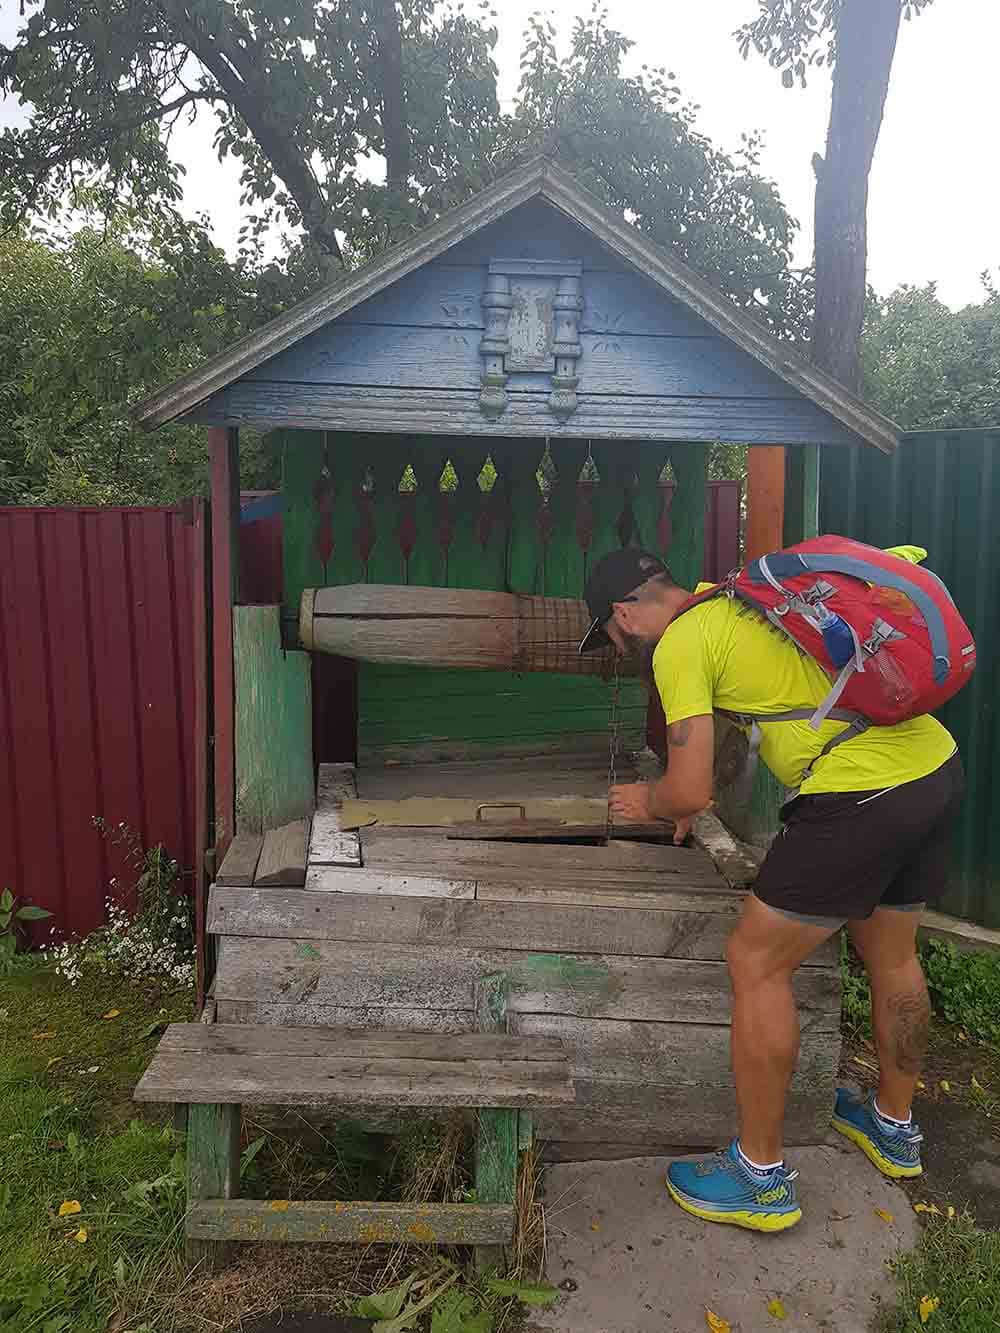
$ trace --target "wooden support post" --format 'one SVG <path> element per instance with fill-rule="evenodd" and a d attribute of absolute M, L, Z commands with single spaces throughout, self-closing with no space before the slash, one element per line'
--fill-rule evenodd
<path fill-rule="evenodd" d="M 212 427 L 208 430 L 211 477 L 212 518 L 212 608 L 214 747 L 214 841 L 218 862 L 222 860 L 235 831 L 234 681 L 232 608 L 237 599 L 239 516 L 239 450 L 237 429 Z"/>
<path fill-rule="evenodd" d="M 747 508 L 746 557 L 748 561 L 781 548 L 784 543 L 785 451 L 783 446 L 753 446 L 748 449 L 747 474 Z"/>
<path fill-rule="evenodd" d="M 189 1205 L 199 1200 L 232 1199 L 238 1197 L 240 1178 L 240 1144 L 241 1106 L 232 1104 L 191 1104 L 188 1108 L 187 1151 L 187 1184 Z M 224 1242 L 187 1237 L 186 1254 L 190 1265 L 198 1264 L 202 1271 L 215 1272 L 226 1266 L 230 1257 L 230 1246 Z"/>
<path fill-rule="evenodd" d="M 519 1141 L 519 1111 L 507 1109 L 481 1109 L 477 1116 L 475 1164 L 475 1181 L 477 1201 L 481 1203 L 512 1204 L 516 1202 Z M 477 1030 L 481 1032 L 507 1032 L 507 1008 L 511 980 L 506 974 L 500 973 L 485 977 L 477 984 L 475 1000 Z M 504 1248 L 496 1245 L 480 1245 L 475 1247 L 475 1265 L 478 1272 L 493 1272 L 504 1266 Z"/>
<path fill-rule="evenodd" d="M 787 459 L 785 486 L 785 500 L 783 526 L 783 545 L 789 546 L 819 534 L 819 493 L 820 447 L 816 445 L 804 445 L 786 449 Z"/>

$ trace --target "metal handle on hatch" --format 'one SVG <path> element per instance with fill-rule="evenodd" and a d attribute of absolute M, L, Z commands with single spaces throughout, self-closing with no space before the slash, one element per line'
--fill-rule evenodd
<path fill-rule="evenodd" d="M 483 811 L 490 809 L 516 809 L 520 811 L 520 816 L 521 820 L 526 820 L 526 806 L 522 803 L 509 802 L 505 803 L 484 803 L 477 806 L 476 817 L 476 822 L 489 822 L 483 819 Z"/>

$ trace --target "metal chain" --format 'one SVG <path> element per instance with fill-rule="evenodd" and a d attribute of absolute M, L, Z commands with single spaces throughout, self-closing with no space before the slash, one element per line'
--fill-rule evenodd
<path fill-rule="evenodd" d="M 609 724 L 610 744 L 608 781 L 609 795 L 606 826 L 606 841 L 610 842 L 613 831 L 613 814 L 610 802 L 610 790 L 616 783 L 616 762 L 619 743 L 620 721 L 619 710 L 621 681 L 617 656 L 614 667 L 613 688 Z"/>

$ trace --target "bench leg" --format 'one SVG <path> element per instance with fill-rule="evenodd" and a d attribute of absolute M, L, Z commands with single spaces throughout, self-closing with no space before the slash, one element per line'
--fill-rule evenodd
<path fill-rule="evenodd" d="M 482 1203 L 515 1203 L 517 1190 L 518 1150 L 518 1111 L 510 1109 L 483 1109 L 478 1114 L 476 1144 L 475 1179 L 477 1199 Z M 481 1245 L 475 1248 L 475 1265 L 478 1272 L 493 1272 L 504 1267 L 504 1250 L 503 1246 Z"/>
<path fill-rule="evenodd" d="M 188 1108 L 187 1161 L 188 1200 L 215 1199 L 234 1199 L 239 1195 L 241 1109 L 240 1105 L 220 1104 L 191 1104 Z M 226 1266 L 231 1257 L 232 1243 L 198 1239 L 187 1237 L 186 1242 L 186 1257 L 193 1267 L 196 1263 L 202 1271 L 215 1272 Z"/>

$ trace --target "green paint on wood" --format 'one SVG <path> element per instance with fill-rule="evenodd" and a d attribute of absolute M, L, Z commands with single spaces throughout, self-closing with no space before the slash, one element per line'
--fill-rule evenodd
<path fill-rule="evenodd" d="M 297 617 L 302 590 L 308 587 L 321 586 L 326 581 L 327 570 L 320 558 L 317 547 L 317 515 L 315 496 L 325 462 L 324 440 L 322 432 L 284 432 L 283 451 L 283 490 L 284 506 L 282 526 L 284 607 L 296 617 L 296 629 L 291 637 L 293 642 L 297 640 Z"/>
<path fill-rule="evenodd" d="M 480 1203 L 513 1203 L 516 1197 L 518 1150 L 518 1111 L 506 1109 L 485 1109 L 479 1111 L 477 1117 L 475 1176 L 477 1198 Z"/>
<path fill-rule="evenodd" d="M 234 608 L 235 703 L 236 715 L 236 814 L 238 831 L 260 832 L 312 814 L 314 802 L 310 663 L 307 653 L 282 650 L 278 607 L 240 606 Z"/>
<path fill-rule="evenodd" d="M 637 481 L 631 497 L 634 523 L 633 544 L 661 555 L 657 530 L 663 494 L 658 482 L 667 458 L 666 449 L 659 449 L 654 446 L 639 446 L 634 448 L 632 456 Z"/>
<path fill-rule="evenodd" d="M 821 449 L 814 444 L 786 448 L 786 480 L 783 531 L 783 542 L 787 547 L 819 533 L 819 481 Z"/>
<path fill-rule="evenodd" d="M 241 1107 L 233 1104 L 191 1104 L 187 1109 L 187 1189 L 189 1201 L 206 1200 L 233 1200 L 239 1192 Z M 189 1263 L 198 1265 L 200 1271 L 214 1272 L 225 1266 L 230 1256 L 228 1246 L 215 1240 L 198 1239 L 189 1236 L 186 1241 L 186 1252 Z"/>
<path fill-rule="evenodd" d="M 577 537 L 578 478 L 587 456 L 587 445 L 583 441 L 562 440 L 550 442 L 550 454 L 557 473 L 550 496 L 549 507 L 552 527 L 544 558 L 544 592 L 546 596 L 579 597 L 583 594 L 585 579 L 585 558 Z"/>
<path fill-rule="evenodd" d="M 667 557 L 673 575 L 682 586 L 692 589 L 702 576 L 704 557 L 705 500 L 708 453 L 702 445 L 683 445 L 673 444 L 669 450 L 677 487 L 671 511 L 673 537 Z"/>
<path fill-rule="evenodd" d="M 364 752 L 392 746 L 469 745 L 498 749 L 573 742 L 589 736 L 597 746 L 606 738 L 612 686 L 598 677 L 578 677 L 544 673 L 522 675 L 497 671 L 450 670 L 365 664 L 359 674 L 360 748 Z M 626 682 L 621 698 L 622 748 L 640 746 L 645 724 L 646 695 L 639 682 Z"/>
<path fill-rule="evenodd" d="M 543 551 L 538 532 L 538 517 L 543 502 L 537 475 L 545 444 L 534 439 L 516 443 L 508 442 L 502 454 L 500 483 L 504 488 L 510 517 L 507 586 L 510 591 L 528 594 L 542 593 L 542 559 Z"/>
<path fill-rule="evenodd" d="M 534 1124 L 532 1112 L 520 1111 L 518 1115 L 518 1152 L 530 1152 L 534 1145 Z"/>
<path fill-rule="evenodd" d="M 510 1205 L 339 1201 L 321 1201 L 269 1200 L 237 1200 L 195 1203 L 187 1220 L 188 1234 L 206 1239 L 269 1242 L 440 1245 L 463 1245 L 507 1242 L 513 1238 L 514 1210 Z"/>
<path fill-rule="evenodd" d="M 360 582 L 412 583 L 517 590 L 555 596 L 581 596 L 587 563 L 619 543 L 616 525 L 640 462 L 646 489 L 632 500 L 651 541 L 661 498 L 656 482 L 665 450 L 633 444 L 599 445 L 596 451 L 603 481 L 592 491 L 595 525 L 589 555 L 585 556 L 578 537 L 579 500 L 576 482 L 588 453 L 585 441 L 555 441 L 550 448 L 558 476 L 550 504 L 550 536 L 544 543 L 538 522 L 543 501 L 535 475 L 544 453 L 544 440 L 493 440 L 489 446 L 499 474 L 494 494 L 483 493 L 476 482 L 488 452 L 485 444 L 466 439 L 289 432 L 285 436 L 284 610 L 296 622 L 302 588 Z M 486 754 L 509 748 L 602 746 L 607 733 L 610 686 L 593 678 L 381 667 L 362 663 L 359 669 L 359 749 L 363 753 L 441 744 Z M 642 744 L 646 703 L 644 689 L 636 682 L 624 683 L 622 701 L 628 745 Z M 701 541 L 702 513 L 685 533 L 683 515 L 688 502 L 683 484 L 672 511 L 682 545 Z M 451 458 L 460 486 L 444 500 L 437 486 L 446 460 Z M 417 492 L 401 496 L 398 485 L 409 463 L 417 476 Z M 696 477 L 687 489 L 696 508 L 704 506 L 704 485 Z M 441 547 L 440 531 L 445 511 L 453 533 L 446 558 Z M 373 543 L 367 565 L 360 559 L 366 531 Z M 403 537 L 414 542 L 408 563 L 400 546 Z M 690 445 L 679 451 L 704 459 L 704 450 Z M 370 467 L 375 486 L 364 489 Z"/>

